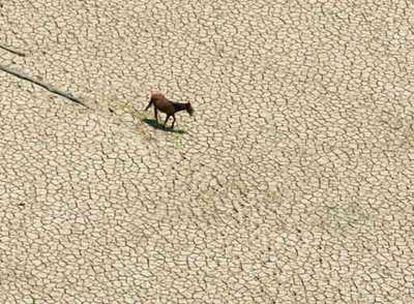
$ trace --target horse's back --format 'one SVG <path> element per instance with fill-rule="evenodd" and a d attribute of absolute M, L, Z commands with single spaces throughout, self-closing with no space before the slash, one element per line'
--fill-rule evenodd
<path fill-rule="evenodd" d="M 173 114 L 175 109 L 173 103 L 167 99 L 164 95 L 157 93 L 158 94 L 154 94 L 151 96 L 151 100 L 156 108 L 162 112 L 169 114 Z"/>

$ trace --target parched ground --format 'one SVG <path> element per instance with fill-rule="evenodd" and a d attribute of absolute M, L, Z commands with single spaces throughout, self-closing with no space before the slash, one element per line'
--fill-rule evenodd
<path fill-rule="evenodd" d="M 0 2 L 0 66 L 23 74 L 80 98 L 88 107 L 72 102 L 30 82 L 0 70 L 0 303 L 414 303 L 414 4 L 410 1 L 300 1 L 244 0 L 240 1 L 36 0 L 9 0 Z M 151 89 L 158 89 L 174 100 L 192 103 L 196 111 L 194 119 L 183 113 L 178 114 L 178 132 L 167 132 L 145 123 L 144 118 L 152 118 L 153 112 L 143 113 Z"/>

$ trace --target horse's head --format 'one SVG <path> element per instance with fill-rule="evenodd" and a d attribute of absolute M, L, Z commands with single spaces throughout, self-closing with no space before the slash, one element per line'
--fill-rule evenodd
<path fill-rule="evenodd" d="M 194 112 L 194 110 L 191 105 L 191 103 L 187 103 L 186 106 L 186 111 L 190 114 L 188 115 L 192 116 Z"/>

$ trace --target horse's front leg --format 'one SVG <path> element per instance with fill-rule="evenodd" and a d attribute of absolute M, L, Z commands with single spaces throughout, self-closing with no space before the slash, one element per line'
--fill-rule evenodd
<path fill-rule="evenodd" d="M 168 113 L 164 123 L 164 129 L 165 127 L 167 122 L 170 116 Z"/>
<path fill-rule="evenodd" d="M 175 115 L 173 113 L 172 118 L 173 116 L 173 120 L 171 128 L 173 129 L 174 127 L 174 125 L 176 121 Z"/>

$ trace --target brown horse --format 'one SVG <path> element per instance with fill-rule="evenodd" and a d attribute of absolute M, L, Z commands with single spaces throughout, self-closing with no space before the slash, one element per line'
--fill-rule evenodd
<path fill-rule="evenodd" d="M 153 104 L 154 108 L 155 118 L 158 124 L 158 110 L 162 112 L 167 114 L 164 124 L 164 128 L 168 120 L 172 115 L 173 121 L 171 127 L 173 130 L 176 119 L 174 113 L 185 110 L 192 116 L 194 111 L 190 103 L 183 103 L 173 102 L 167 99 L 162 93 L 156 93 L 151 95 L 149 103 L 145 109 L 146 112 Z"/>

